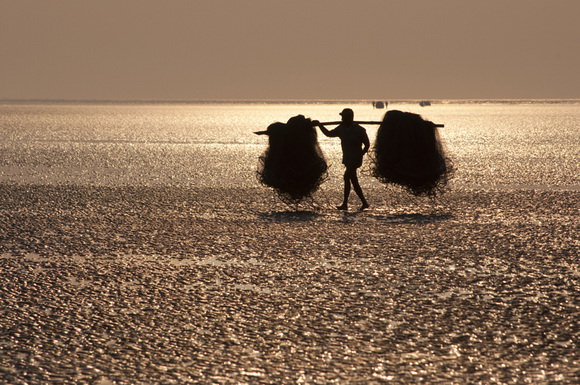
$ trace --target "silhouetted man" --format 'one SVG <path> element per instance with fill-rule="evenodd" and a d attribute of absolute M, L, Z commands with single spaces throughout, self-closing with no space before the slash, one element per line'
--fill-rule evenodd
<path fill-rule="evenodd" d="M 348 199 L 350 194 L 351 184 L 362 203 L 361 211 L 369 207 L 358 181 L 357 170 L 362 164 L 364 154 L 368 152 L 370 145 L 368 136 L 364 127 L 354 123 L 354 114 L 352 109 L 346 108 L 340 114 L 342 117 L 342 121 L 335 129 L 330 131 L 317 121 L 313 121 L 314 125 L 318 125 L 323 133 L 329 137 L 339 137 L 341 141 L 342 153 L 342 162 L 346 167 L 344 175 L 344 196 L 342 205 L 338 206 L 338 210 L 348 210 Z"/>

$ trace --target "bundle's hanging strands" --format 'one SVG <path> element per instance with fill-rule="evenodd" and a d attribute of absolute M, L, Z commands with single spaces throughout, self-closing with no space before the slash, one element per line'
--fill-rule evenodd
<path fill-rule="evenodd" d="M 377 132 L 372 158 L 372 174 L 382 182 L 400 185 L 416 196 L 435 196 L 443 192 L 453 172 L 452 163 L 445 153 L 443 146 L 439 137 L 437 127 L 442 127 L 424 119 L 417 114 L 393 110 L 386 113 L 384 119 Z"/>
<path fill-rule="evenodd" d="M 326 178 L 328 167 L 317 140 L 317 133 L 310 120 L 301 115 L 289 119 L 286 124 L 278 122 L 270 125 L 266 131 L 255 132 L 260 135 L 268 135 L 269 146 L 259 158 L 259 164 L 257 172 L 259 181 L 264 185 L 274 188 L 281 200 L 289 204 L 296 204 L 312 196 Z"/>

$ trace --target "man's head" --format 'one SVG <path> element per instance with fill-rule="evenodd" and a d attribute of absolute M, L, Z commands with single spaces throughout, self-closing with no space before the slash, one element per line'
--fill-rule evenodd
<path fill-rule="evenodd" d="M 346 123 L 352 123 L 354 119 L 354 114 L 353 110 L 349 108 L 345 108 L 340 114 L 342 117 L 342 121 Z"/>

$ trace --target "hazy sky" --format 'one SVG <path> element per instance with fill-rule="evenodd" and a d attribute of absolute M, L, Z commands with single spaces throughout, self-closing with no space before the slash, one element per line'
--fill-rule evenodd
<path fill-rule="evenodd" d="M 354 99 L 505 98 L 580 98 L 580 0 L 85 0 L 0 0 L 0 99 L 156 99 L 160 100 L 235 99 Z"/>

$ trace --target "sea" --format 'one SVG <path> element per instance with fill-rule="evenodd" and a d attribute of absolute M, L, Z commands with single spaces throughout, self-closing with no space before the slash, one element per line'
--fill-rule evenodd
<path fill-rule="evenodd" d="M 578 384 L 579 346 L 578 192 L 580 188 L 580 101 L 438 101 L 422 107 L 418 101 L 389 102 L 388 109 L 412 112 L 441 125 L 438 132 L 455 170 L 449 194 L 433 199 L 382 191 L 364 163 L 359 178 L 372 207 L 368 210 L 335 211 L 342 189 L 341 149 L 338 139 L 317 136 L 330 170 L 311 206 L 287 206 L 257 180 L 258 157 L 267 149 L 268 137 L 253 133 L 300 114 L 321 121 L 338 121 L 341 109 L 351 107 L 358 121 L 381 121 L 387 109 L 375 109 L 370 101 L 292 102 L 115 103 L 111 102 L 0 102 L 0 384 L 188 384 L 199 383 L 322 384 L 369 383 Z M 373 143 L 378 125 L 365 126 Z"/>
<path fill-rule="evenodd" d="M 450 187 L 471 189 L 580 190 L 580 101 L 517 101 L 439 101 L 423 107 L 416 101 L 390 102 L 386 109 L 376 109 L 370 101 L 215 102 L 175 103 L 151 102 L 129 103 L 99 102 L 0 102 L 0 183 L 32 184 L 117 186 L 122 185 L 220 187 L 250 187 L 259 186 L 256 176 L 258 158 L 267 146 L 267 137 L 253 134 L 275 122 L 285 122 L 293 116 L 301 115 L 322 121 L 340 121 L 339 112 L 346 107 L 354 109 L 356 121 L 381 121 L 387 110 L 401 110 L 420 114 L 426 119 L 442 125 L 439 134 L 456 168 Z M 335 189 L 341 182 L 340 146 L 338 140 L 319 135 L 320 145 L 330 165 L 331 177 L 325 185 Z M 372 185 L 379 183 L 363 171 L 361 184 Z M 376 134 L 377 125 L 366 125 L 372 143 Z"/>

